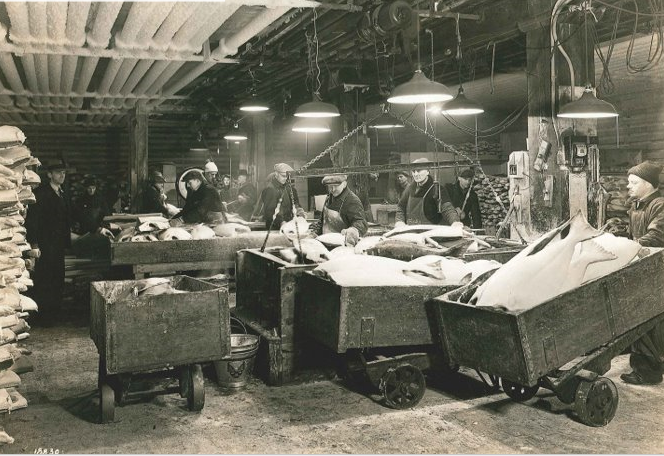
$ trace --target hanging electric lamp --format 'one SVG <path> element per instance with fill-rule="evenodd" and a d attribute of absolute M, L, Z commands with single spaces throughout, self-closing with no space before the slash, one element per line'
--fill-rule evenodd
<path fill-rule="evenodd" d="M 444 104 L 440 111 L 442 113 L 448 115 L 453 115 L 457 116 L 481 114 L 485 111 L 480 104 L 466 97 L 462 86 L 460 86 L 457 96 L 452 100 Z"/>
<path fill-rule="evenodd" d="M 402 128 L 405 126 L 395 118 L 387 113 L 383 113 L 377 118 L 369 124 L 369 128 L 377 129 L 381 129 Z"/>
<path fill-rule="evenodd" d="M 248 137 L 245 132 L 239 129 L 238 127 L 238 123 L 235 123 L 233 129 L 224 135 L 224 139 L 232 141 L 243 141 L 248 139 Z"/>
<path fill-rule="evenodd" d="M 263 112 L 269 110 L 269 104 L 253 93 L 252 96 L 241 104 L 239 108 L 240 111 L 249 112 Z"/>
<path fill-rule="evenodd" d="M 311 118 L 303 118 L 303 119 L 296 121 L 291 130 L 295 132 L 310 133 L 326 133 L 331 131 L 330 127 L 328 126 L 327 122 L 323 121 L 319 119 Z"/>

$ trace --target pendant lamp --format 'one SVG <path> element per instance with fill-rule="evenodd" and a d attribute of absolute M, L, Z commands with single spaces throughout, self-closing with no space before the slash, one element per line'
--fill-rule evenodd
<path fill-rule="evenodd" d="M 239 108 L 240 111 L 249 112 L 263 112 L 269 110 L 269 104 L 254 94 L 247 100 L 242 103 Z"/>
<path fill-rule="evenodd" d="M 326 133 L 331 131 L 329 126 L 327 122 L 312 118 L 303 118 L 303 119 L 296 121 L 291 130 L 295 132 L 312 133 Z"/>
<path fill-rule="evenodd" d="M 303 104 L 298 107 L 294 115 L 297 117 L 308 118 L 328 118 L 340 116 L 340 112 L 336 106 L 330 103 L 323 102 L 314 95 L 312 101 Z"/>
<path fill-rule="evenodd" d="M 233 129 L 224 135 L 224 139 L 234 141 L 243 141 L 248 139 L 248 137 L 245 132 L 241 130 L 238 128 L 238 124 L 236 122 Z"/>
<path fill-rule="evenodd" d="M 484 112 L 484 110 L 480 104 L 471 100 L 466 97 L 462 86 L 460 86 L 456 97 L 452 100 L 444 104 L 440 112 L 444 114 L 460 116 L 469 115 L 476 115 Z"/>
<path fill-rule="evenodd" d="M 370 123 L 369 128 L 379 129 L 403 128 L 405 126 L 398 121 L 398 120 L 386 113 L 384 113 L 376 119 Z"/>

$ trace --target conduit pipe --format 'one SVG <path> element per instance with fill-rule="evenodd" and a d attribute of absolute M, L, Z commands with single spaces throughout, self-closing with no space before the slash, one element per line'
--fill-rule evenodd
<path fill-rule="evenodd" d="M 243 29 L 227 39 L 221 41 L 218 47 L 213 53 L 216 57 L 226 57 L 237 53 L 239 47 L 257 34 L 270 24 L 288 11 L 291 7 L 278 7 L 276 8 L 267 8 L 261 13 L 252 19 Z M 215 63 L 204 63 L 199 65 L 183 77 L 164 88 L 163 94 L 175 94 L 194 80 L 203 73 L 212 67 Z M 150 104 L 151 107 L 160 105 L 164 100 L 162 99 Z"/>
<path fill-rule="evenodd" d="M 69 2 L 66 29 L 66 37 L 69 44 L 76 47 L 83 47 L 85 43 L 85 28 L 90 10 L 91 2 Z M 63 75 L 61 83 L 61 90 L 63 94 L 72 94 L 78 61 L 78 57 L 74 56 L 65 56 L 63 64 Z M 64 99 L 64 106 L 71 106 L 74 104 L 72 99 Z M 68 115 L 67 120 L 73 123 L 76 119 L 76 115 Z"/>

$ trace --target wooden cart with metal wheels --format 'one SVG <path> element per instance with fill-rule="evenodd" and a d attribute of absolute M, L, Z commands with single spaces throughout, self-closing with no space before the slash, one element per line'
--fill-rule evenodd
<path fill-rule="evenodd" d="M 205 393 L 202 363 L 219 360 L 230 354 L 230 321 L 227 289 L 185 276 L 174 276 L 171 285 L 181 292 L 177 293 L 133 297 L 132 290 L 137 281 L 115 281 L 95 282 L 91 283 L 91 334 L 100 355 L 98 379 L 100 423 L 108 423 L 115 419 L 115 404 L 121 405 L 155 395 L 178 393 L 187 400 L 187 409 L 198 412 L 204 407 Z"/>
<path fill-rule="evenodd" d="M 449 362 L 473 368 L 499 377 L 502 388 L 509 397 L 517 401 L 525 401 L 533 397 L 541 387 L 551 390 L 563 403 L 572 404 L 578 420 L 589 426 L 605 426 L 615 416 L 619 400 L 617 388 L 611 380 L 603 376 L 610 368 L 612 359 L 656 326 L 664 323 L 664 283 L 651 279 L 664 274 L 664 249 L 651 249 L 649 254 L 606 276 L 589 282 L 529 309 L 521 311 L 506 311 L 491 307 L 477 307 L 466 303 L 481 283 L 472 283 L 431 301 L 432 313 L 435 317 L 441 337 L 439 343 Z"/>

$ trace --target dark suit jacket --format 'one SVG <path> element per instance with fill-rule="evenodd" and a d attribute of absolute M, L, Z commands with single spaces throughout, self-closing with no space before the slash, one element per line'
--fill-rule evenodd
<path fill-rule="evenodd" d="M 49 183 L 44 183 L 34 190 L 36 203 L 29 206 L 25 224 L 27 232 L 26 238 L 28 242 L 32 244 L 36 243 L 42 246 L 56 246 L 66 248 L 71 246 L 70 221 L 70 209 L 69 200 L 66 193 L 64 197 L 58 196 Z"/>
<path fill-rule="evenodd" d="M 197 191 L 193 191 L 189 190 L 185 204 L 181 212 L 173 218 L 182 217 L 185 223 L 207 223 L 209 220 L 209 212 L 225 212 L 219 194 L 214 187 L 204 181 Z"/>

